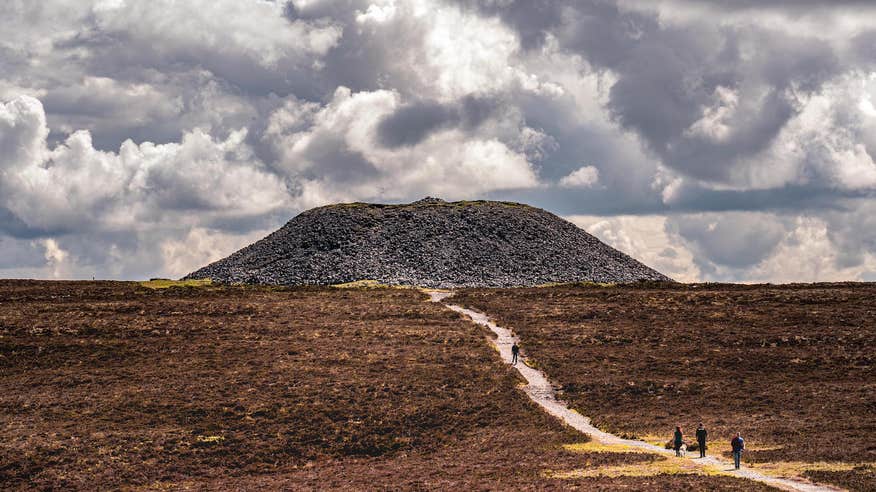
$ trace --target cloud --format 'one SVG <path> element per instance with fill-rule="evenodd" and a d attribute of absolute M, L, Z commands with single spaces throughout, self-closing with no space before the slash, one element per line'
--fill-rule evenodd
<path fill-rule="evenodd" d="M 466 131 L 473 131 L 494 113 L 498 111 L 500 102 L 492 99 L 473 96 L 468 96 L 453 104 L 444 104 L 434 101 L 418 101 L 404 106 L 382 120 L 378 128 L 380 141 L 384 146 L 391 147 L 407 146 L 414 145 L 422 141 L 437 130 L 458 127 Z"/>
<path fill-rule="evenodd" d="M 341 86 L 325 106 L 294 100 L 287 101 L 283 108 L 273 114 L 266 136 L 281 157 L 280 168 L 285 175 L 299 180 L 305 205 L 312 206 L 328 202 L 366 197 L 389 199 L 410 198 L 424 193 L 456 198 L 497 190 L 538 186 L 538 179 L 525 153 L 533 142 L 525 127 L 515 126 L 511 142 L 503 142 L 491 127 L 482 134 L 469 135 L 452 126 L 437 130 L 433 123 L 443 118 L 427 119 L 428 136 L 416 129 L 417 138 L 409 139 L 406 145 L 386 145 L 387 135 L 394 135 L 395 118 L 407 119 L 412 107 L 417 108 L 414 119 L 422 121 L 421 106 L 403 106 L 400 94 L 390 91 L 354 92 Z M 445 116 L 451 112 L 433 108 L 429 112 Z"/>
<path fill-rule="evenodd" d="M 856 237 L 846 229 L 862 225 L 869 220 L 872 204 L 846 214 L 829 216 L 778 214 L 757 212 L 722 214 L 679 214 L 667 216 L 617 216 L 613 217 L 571 216 L 567 218 L 608 244 L 636 258 L 679 281 L 719 281 L 774 282 L 870 280 L 876 268 L 876 258 L 871 244 L 861 244 L 856 247 L 843 246 L 836 241 Z M 856 250 L 859 254 L 850 261 L 843 252 Z"/>
<path fill-rule="evenodd" d="M 28 273 L 51 278 L 56 266 L 72 277 L 173 275 L 192 264 L 229 253 L 259 232 L 270 230 L 306 207 L 341 200 L 401 201 L 426 195 L 523 200 L 568 215 L 592 218 L 594 230 L 636 250 L 679 279 L 861 278 L 873 270 L 868 214 L 876 192 L 876 58 L 872 50 L 876 9 L 870 2 L 631 0 L 276 0 L 212 1 L 51 0 L 8 4 L 0 21 L 0 241 L 22 267 L 0 266 L 2 276 Z M 757 235 L 745 243 L 734 241 L 732 230 Z M 808 259 L 797 267 L 777 252 Z M 46 255 L 48 240 L 67 256 Z"/>
<path fill-rule="evenodd" d="M 286 205 L 287 194 L 284 184 L 254 159 L 251 150 L 243 143 L 245 131 L 234 133 L 223 141 L 217 141 L 197 129 L 185 135 L 180 143 L 159 145 L 126 141 L 117 154 L 95 150 L 88 131 L 77 131 L 55 148 L 49 149 L 46 142 L 48 131 L 42 106 L 38 100 L 24 96 L 2 106 L 0 112 L 4 117 L 0 188 L 3 192 L 2 205 L 31 228 L 46 231 L 62 232 L 93 227 L 128 227 L 138 223 L 158 223 L 173 217 L 177 212 L 197 211 L 205 221 L 211 217 L 260 215 Z"/>
<path fill-rule="evenodd" d="M 635 258 L 678 281 L 687 282 L 696 281 L 702 278 L 701 272 L 695 263 L 692 252 L 678 241 L 676 237 L 666 233 L 667 218 L 663 216 L 622 216 L 606 217 L 575 215 L 566 218 L 607 244 Z"/>
<path fill-rule="evenodd" d="M 716 215 L 712 214 L 703 214 L 674 217 L 666 224 L 670 231 L 680 237 L 692 252 L 701 269 L 711 264 L 736 268 L 743 268 L 758 264 L 771 255 L 777 246 L 787 236 L 786 225 L 780 220 L 768 214 L 739 212 Z"/>
<path fill-rule="evenodd" d="M 221 142 L 196 129 L 186 134 L 179 143 L 161 144 L 124 142 L 117 154 L 93 148 L 88 131 L 77 131 L 53 149 L 48 146 L 46 120 L 41 102 L 26 95 L 0 106 L 0 206 L 9 218 L 0 225 L 0 232 L 21 237 L 43 236 L 46 263 L 60 275 L 72 271 L 67 265 L 77 260 L 64 244 L 66 236 L 87 235 L 97 255 L 119 246 L 118 233 L 157 237 L 177 234 L 188 227 L 234 222 L 241 224 L 290 207 L 290 197 L 284 182 L 265 168 L 254 156 L 244 141 L 245 131 L 236 132 Z"/>
<path fill-rule="evenodd" d="M 254 242 L 274 231 L 270 229 L 256 230 L 240 234 L 229 233 L 202 227 L 191 228 L 184 236 L 177 237 L 173 236 L 163 239 L 160 244 L 160 250 L 163 261 L 162 272 L 171 278 L 179 278 L 208 264 L 223 258 L 227 251 L 234 251 Z"/>
<path fill-rule="evenodd" d="M 599 180 L 599 172 L 597 168 L 593 166 L 583 166 L 564 177 L 559 182 L 560 187 L 572 188 L 589 188 L 596 184 Z"/>

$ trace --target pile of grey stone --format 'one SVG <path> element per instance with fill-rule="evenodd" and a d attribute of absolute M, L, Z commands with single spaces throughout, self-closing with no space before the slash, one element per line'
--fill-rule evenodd
<path fill-rule="evenodd" d="M 412 285 L 435 288 L 535 286 L 549 283 L 667 281 L 671 279 L 600 241 L 571 223 L 544 210 L 516 203 L 487 201 L 447 202 L 432 197 L 409 204 L 395 205 L 354 203 L 325 206 L 304 212 L 273 233 L 225 258 L 188 275 L 186 279 L 208 278 L 223 283 L 290 285 L 314 284 L 327 285 L 366 280 L 395 285 Z"/>

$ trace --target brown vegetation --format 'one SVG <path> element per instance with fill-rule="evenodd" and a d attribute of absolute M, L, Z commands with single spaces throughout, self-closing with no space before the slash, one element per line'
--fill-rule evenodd
<path fill-rule="evenodd" d="M 616 488 L 657 489 L 687 485 L 710 489 L 757 490 L 760 485 L 724 477 L 679 476 L 549 479 L 546 472 L 660 459 L 654 456 L 574 452 L 562 444 L 584 440 L 530 403 L 516 386 L 521 382 L 485 342 L 486 332 L 413 290 L 304 288 L 292 289 L 214 286 L 151 288 L 135 283 L 0 281 L 0 489 L 208 488 L 213 489 L 342 488 L 351 489 L 487 489 Z"/>
<path fill-rule="evenodd" d="M 681 285 L 644 284 L 636 286 L 559 286 L 539 289 L 467 290 L 454 296 L 453 301 L 485 312 L 523 338 L 522 350 L 562 388 L 563 397 L 603 429 L 633 437 L 670 437 L 675 425 L 680 424 L 691 441 L 697 424 L 704 421 L 710 432 L 712 452 L 728 453 L 732 431 L 741 430 L 750 448 L 744 459 L 749 462 L 826 460 L 856 463 L 876 461 L 876 325 L 876 284 L 852 284 L 777 286 Z M 844 474 L 866 481 L 865 487 L 876 488 L 872 473 Z M 831 473 L 819 473 L 814 478 L 830 479 Z"/>

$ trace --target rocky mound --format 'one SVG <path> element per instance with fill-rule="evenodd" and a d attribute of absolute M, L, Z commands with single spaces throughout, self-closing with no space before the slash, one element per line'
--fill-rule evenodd
<path fill-rule="evenodd" d="M 382 283 L 443 288 L 489 286 L 501 287 L 537 285 L 556 282 L 628 282 L 642 280 L 669 281 L 667 277 L 603 243 L 574 225 L 546 211 L 517 203 L 481 201 L 448 203 L 438 199 L 428 198 L 411 204 L 391 205 L 355 203 L 332 205 L 309 210 L 295 217 L 279 230 L 225 258 L 188 275 L 186 279 L 209 278 L 217 282 L 260 284 L 338 284 L 361 280 L 375 280 Z"/>

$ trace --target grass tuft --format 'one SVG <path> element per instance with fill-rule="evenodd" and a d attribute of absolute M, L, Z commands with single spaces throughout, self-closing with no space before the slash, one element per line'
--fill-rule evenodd
<path fill-rule="evenodd" d="M 627 464 L 578 469 L 560 472 L 554 471 L 545 472 L 546 478 L 569 479 L 603 477 L 611 478 L 626 477 L 650 477 L 662 475 L 707 475 L 711 476 L 730 475 L 727 471 L 715 466 L 700 466 L 691 460 L 671 457 L 666 459 L 651 462 Z"/>
<path fill-rule="evenodd" d="M 175 287 L 204 287 L 212 285 L 212 279 L 199 279 L 181 280 L 159 279 L 150 279 L 152 280 L 139 282 L 141 286 L 152 289 L 163 289 Z"/>
<path fill-rule="evenodd" d="M 827 461 L 810 462 L 788 461 L 781 461 L 779 462 L 753 463 L 746 464 L 749 467 L 755 469 L 765 474 L 781 477 L 797 477 L 801 476 L 806 472 L 844 472 L 875 465 L 875 463 L 825 462 Z"/>
<path fill-rule="evenodd" d="M 637 453 L 650 454 L 649 452 L 641 448 L 623 445 L 610 445 L 594 441 L 588 441 L 579 443 L 567 444 L 562 447 L 570 452 L 579 453 L 602 452 L 615 453 Z"/>

